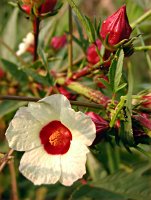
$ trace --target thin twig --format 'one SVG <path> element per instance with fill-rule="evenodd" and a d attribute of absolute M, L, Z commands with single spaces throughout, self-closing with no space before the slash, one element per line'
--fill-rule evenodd
<path fill-rule="evenodd" d="M 0 100 L 12 100 L 23 101 L 32 102 L 36 102 L 40 100 L 40 98 L 31 97 L 17 96 L 13 96 L 5 95 L 7 96 L 0 95 Z M 79 101 L 70 101 L 71 104 L 74 105 L 86 107 L 95 108 L 99 109 L 103 107 L 102 106 L 98 104 L 92 103 L 83 102 Z"/>
<path fill-rule="evenodd" d="M 12 149 L 10 149 L 6 155 L 5 154 L 4 159 L 3 157 L 0 161 L 0 172 L 1 172 L 7 163 L 10 159 L 10 156 L 13 154 L 14 150 Z"/>
<path fill-rule="evenodd" d="M 9 164 L 9 168 L 11 177 L 11 182 L 12 196 L 12 200 L 19 200 L 18 196 L 17 185 L 16 176 L 14 164 L 14 160 L 12 159 L 7 163 Z"/>
<path fill-rule="evenodd" d="M 72 16 L 72 9 L 70 5 L 68 6 L 69 10 L 68 8 L 69 12 L 69 29 L 68 44 L 68 57 L 69 61 L 68 72 L 67 71 L 68 77 L 70 77 L 72 73 L 73 59 L 73 46 L 72 37 L 73 31 Z"/>
<path fill-rule="evenodd" d="M 33 60 L 36 61 L 38 57 L 38 52 L 37 54 L 38 46 L 38 42 L 39 34 L 40 28 L 39 30 L 40 23 L 40 19 L 37 17 L 36 16 L 34 20 L 33 21 L 34 38 L 34 55 Z"/>
<path fill-rule="evenodd" d="M 130 24 L 130 25 L 133 29 L 139 24 L 146 20 L 147 18 L 151 16 L 151 9 L 149 10 L 137 19 L 137 20 Z"/>

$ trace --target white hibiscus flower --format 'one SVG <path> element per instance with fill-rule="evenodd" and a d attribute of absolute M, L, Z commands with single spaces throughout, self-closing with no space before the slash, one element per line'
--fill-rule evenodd
<path fill-rule="evenodd" d="M 29 103 L 27 107 L 21 107 L 17 112 L 10 124 L 6 132 L 6 137 L 8 141 L 10 148 L 19 151 L 26 151 L 23 156 L 20 163 L 19 169 L 22 174 L 27 178 L 37 185 L 44 184 L 53 184 L 59 181 L 64 185 L 69 186 L 75 181 L 82 177 L 86 172 L 85 163 L 86 165 L 86 155 L 89 151 L 87 146 L 90 146 L 95 138 L 95 126 L 90 117 L 85 115 L 81 112 L 75 112 L 71 107 L 70 103 L 66 97 L 60 94 L 56 94 L 45 98 L 36 103 Z"/>
<path fill-rule="evenodd" d="M 19 44 L 19 48 L 17 52 L 15 53 L 19 56 L 26 52 L 28 49 L 29 48 L 32 46 L 34 46 L 34 34 L 31 32 L 30 32 L 25 36 L 27 37 L 23 38 L 23 42 Z"/>

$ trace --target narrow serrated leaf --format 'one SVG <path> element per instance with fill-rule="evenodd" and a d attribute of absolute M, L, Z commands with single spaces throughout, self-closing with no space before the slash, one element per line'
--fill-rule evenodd
<path fill-rule="evenodd" d="M 7 60 L 3 59 L 1 59 L 1 62 L 5 70 L 11 74 L 18 82 L 22 84 L 26 84 L 28 82 L 28 78 L 26 74 L 25 72 L 24 74 L 24 71 L 20 69 L 19 68 L 17 65 Z"/>

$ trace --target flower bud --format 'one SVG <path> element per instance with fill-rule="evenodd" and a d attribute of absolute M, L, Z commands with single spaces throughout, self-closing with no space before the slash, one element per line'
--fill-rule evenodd
<path fill-rule="evenodd" d="M 98 38 L 95 43 L 94 45 L 94 43 L 89 46 L 86 53 L 86 57 L 89 63 L 94 64 L 95 64 L 100 61 L 100 58 L 96 50 L 96 48 L 97 46 L 98 50 L 100 50 L 102 45 L 101 41 L 99 39 Z"/>
<path fill-rule="evenodd" d="M 150 93 L 148 94 L 147 94 L 143 96 L 142 97 L 143 102 L 142 103 L 143 107 L 151 109 L 151 93 Z"/>
<path fill-rule="evenodd" d="M 22 8 L 25 13 L 29 15 L 30 15 L 31 10 L 31 6 L 29 5 L 22 5 Z"/>
<path fill-rule="evenodd" d="M 109 33 L 108 43 L 112 46 L 115 45 L 124 39 L 129 39 L 130 35 L 132 31 L 132 29 L 129 24 L 128 18 L 126 12 L 126 6 L 124 5 L 116 12 L 112 15 L 107 18 L 103 23 L 100 31 L 100 35 L 104 41 L 106 37 Z"/>
<path fill-rule="evenodd" d="M 56 50 L 58 50 L 64 47 L 67 41 L 66 35 L 65 34 L 61 36 L 54 36 L 51 41 L 51 44 L 50 45 Z"/>
<path fill-rule="evenodd" d="M 63 87 L 61 86 L 57 87 L 57 88 L 60 93 L 61 94 L 62 94 L 68 98 L 70 100 L 75 100 L 77 96 L 78 95 L 75 95 L 71 93 Z"/>
<path fill-rule="evenodd" d="M 93 112 L 87 112 L 86 115 L 90 116 L 96 127 L 96 137 L 92 145 L 98 144 L 103 138 L 105 133 L 109 127 L 109 123 L 107 121 L 97 114 Z"/>
<path fill-rule="evenodd" d="M 39 9 L 39 13 L 41 14 L 45 13 L 52 12 L 57 2 L 57 0 L 44 0 L 44 1 L 41 5 Z"/>
<path fill-rule="evenodd" d="M 1 67 L 0 69 L 0 79 L 4 77 L 5 75 L 5 73 Z"/>

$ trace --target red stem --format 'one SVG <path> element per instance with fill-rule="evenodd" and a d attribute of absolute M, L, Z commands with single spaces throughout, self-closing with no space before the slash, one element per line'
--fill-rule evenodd
<path fill-rule="evenodd" d="M 38 55 L 37 51 L 38 47 L 38 40 L 39 34 L 40 28 L 39 30 L 40 23 L 40 19 L 36 17 L 35 17 L 33 21 L 33 25 L 34 39 L 34 56 L 33 60 L 36 61 L 38 59 Z"/>

